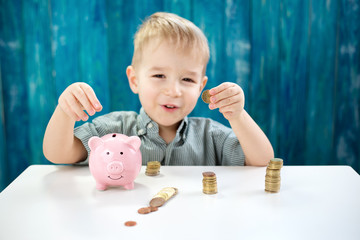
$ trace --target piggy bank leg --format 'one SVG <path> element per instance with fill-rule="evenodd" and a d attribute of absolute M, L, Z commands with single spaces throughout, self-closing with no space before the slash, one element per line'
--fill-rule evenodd
<path fill-rule="evenodd" d="M 96 189 L 97 189 L 101 191 L 103 191 L 107 189 L 107 186 L 103 184 L 99 183 L 96 183 Z"/>
<path fill-rule="evenodd" d="M 132 182 L 126 185 L 124 185 L 124 188 L 128 190 L 135 188 L 134 187 L 134 182 Z"/>

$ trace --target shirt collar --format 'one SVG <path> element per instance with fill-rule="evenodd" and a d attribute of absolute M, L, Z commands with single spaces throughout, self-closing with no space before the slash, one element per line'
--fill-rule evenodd
<path fill-rule="evenodd" d="M 150 118 L 144 110 L 145 109 L 141 108 L 140 111 L 137 121 L 137 132 L 138 136 L 147 134 L 148 132 L 152 132 L 152 133 L 156 132 L 158 134 L 159 131 L 158 124 Z M 182 121 L 179 126 L 177 130 L 177 134 L 182 138 L 186 138 L 188 126 L 188 117 L 186 116 Z"/>

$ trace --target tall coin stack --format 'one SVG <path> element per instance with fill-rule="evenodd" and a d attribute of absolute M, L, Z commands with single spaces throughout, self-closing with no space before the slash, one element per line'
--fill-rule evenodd
<path fill-rule="evenodd" d="M 214 172 L 203 172 L 203 193 L 208 194 L 216 194 L 217 192 L 217 183 L 216 176 Z"/>
<path fill-rule="evenodd" d="M 280 169 L 282 168 L 283 164 L 283 160 L 279 158 L 273 158 L 275 159 L 271 159 L 268 165 L 266 170 L 265 183 L 265 191 L 268 192 L 274 193 L 279 192 L 280 188 L 280 184 L 281 180 L 280 175 Z"/>
<path fill-rule="evenodd" d="M 147 163 L 147 167 L 145 173 L 145 174 L 149 176 L 155 176 L 159 174 L 160 170 L 160 162 L 158 161 L 150 161 Z"/>

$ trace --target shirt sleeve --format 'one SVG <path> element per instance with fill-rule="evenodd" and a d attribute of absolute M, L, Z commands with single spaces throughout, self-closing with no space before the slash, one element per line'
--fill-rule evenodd
<path fill-rule="evenodd" d="M 223 143 L 221 162 L 221 165 L 226 166 L 244 166 L 245 164 L 245 156 L 242 148 L 234 132 L 232 130 L 225 139 Z"/>

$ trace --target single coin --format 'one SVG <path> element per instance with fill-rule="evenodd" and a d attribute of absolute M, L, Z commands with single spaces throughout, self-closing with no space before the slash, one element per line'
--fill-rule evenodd
<path fill-rule="evenodd" d="M 213 172 L 204 172 L 202 173 L 204 177 L 214 177 L 215 175 L 215 173 Z"/>
<path fill-rule="evenodd" d="M 128 227 L 133 226 L 134 226 L 138 223 L 134 221 L 127 221 L 127 223 L 126 221 L 124 225 L 126 226 L 130 226 Z"/>
<path fill-rule="evenodd" d="M 162 206 L 165 202 L 165 199 L 160 197 L 157 197 L 153 198 L 150 202 L 150 206 L 153 207 L 158 207 Z"/>
<path fill-rule="evenodd" d="M 158 207 L 149 207 L 152 213 L 153 212 L 158 211 Z"/>
<path fill-rule="evenodd" d="M 204 90 L 206 91 L 203 91 L 202 95 L 202 99 L 205 103 L 209 104 L 210 103 L 210 99 L 211 95 L 210 96 L 209 90 Z"/>
<path fill-rule="evenodd" d="M 142 207 L 144 208 L 140 208 L 138 211 L 139 214 L 147 214 L 151 212 L 151 211 L 150 207 Z"/>

